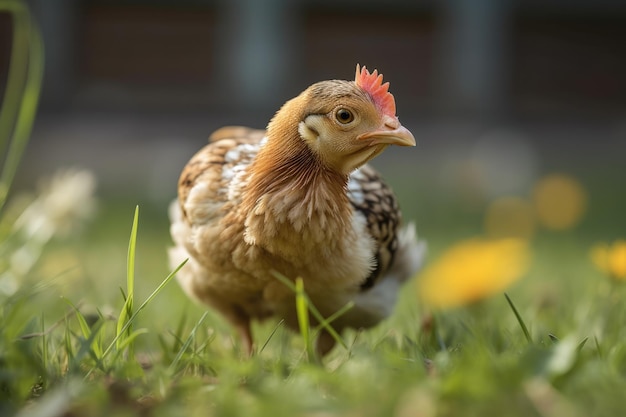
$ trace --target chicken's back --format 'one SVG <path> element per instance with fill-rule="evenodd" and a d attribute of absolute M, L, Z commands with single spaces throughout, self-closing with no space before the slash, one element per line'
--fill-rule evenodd
<path fill-rule="evenodd" d="M 202 199 L 206 202 L 214 203 L 220 206 L 228 202 L 230 196 L 226 191 L 231 181 L 235 180 L 235 175 L 245 169 L 257 153 L 265 132 L 261 130 L 257 130 L 243 127 L 233 126 L 222 128 L 214 132 L 209 138 L 210 143 L 195 154 L 184 168 L 180 176 L 178 186 L 178 197 L 184 216 L 189 222 L 194 223 L 204 220 L 187 215 L 185 207 L 189 199 L 189 195 L 197 186 L 210 185 L 202 194 Z M 212 210 L 215 215 L 220 210 Z"/>

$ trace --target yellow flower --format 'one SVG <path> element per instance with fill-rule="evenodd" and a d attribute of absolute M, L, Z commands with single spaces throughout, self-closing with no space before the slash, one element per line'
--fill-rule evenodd
<path fill-rule="evenodd" d="M 551 174 L 541 179 L 534 188 L 533 193 L 533 199 L 536 211 L 537 218 L 546 228 L 554 230 L 564 230 L 569 229 L 577 225 L 582 219 L 587 207 L 587 194 L 584 188 L 576 179 L 564 174 Z"/>
<path fill-rule="evenodd" d="M 535 221 L 532 206 L 528 201 L 518 197 L 501 197 L 490 203 L 485 213 L 484 226 L 486 234 L 490 237 L 497 238 L 513 237 L 530 239 L 534 233 L 535 229 Z"/>
<path fill-rule="evenodd" d="M 528 244 L 525 240 L 513 238 L 497 239 L 474 238 L 457 243 L 451 247 L 433 263 L 428 266 L 419 277 L 418 286 L 419 295 L 427 305 L 437 308 L 447 308 L 465 305 L 485 298 L 502 291 L 516 281 L 521 278 L 528 268 L 530 254 Z"/>
<path fill-rule="evenodd" d="M 626 240 L 616 240 L 612 245 L 604 244 L 599 244 L 593 247 L 591 251 L 591 257 L 593 262 L 599 269 L 612 277 L 612 278 L 620 280 L 626 280 Z"/>

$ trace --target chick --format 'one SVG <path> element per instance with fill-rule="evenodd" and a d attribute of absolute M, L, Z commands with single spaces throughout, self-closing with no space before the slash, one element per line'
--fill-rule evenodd
<path fill-rule="evenodd" d="M 413 224 L 400 229 L 401 216 L 395 196 L 376 171 L 366 164 L 390 145 L 415 146 L 415 139 L 396 117 L 395 101 L 381 75 L 357 66 L 355 81 L 332 80 L 315 83 L 296 97 L 286 102 L 269 123 L 265 131 L 239 127 L 225 127 L 214 132 L 206 145 L 184 166 L 178 185 L 178 198 L 170 207 L 171 233 L 175 246 L 169 249 L 170 262 L 174 267 L 188 257 L 189 261 L 176 276 L 187 294 L 219 311 L 238 330 L 246 351 L 254 351 L 249 321 L 275 316 L 283 319 L 289 328 L 298 329 L 293 292 L 275 277 L 275 271 L 291 279 L 301 277 L 308 296 L 325 318 L 352 302 L 354 307 L 331 323 L 334 329 L 372 327 L 393 311 L 400 285 L 420 267 L 424 246 L 417 241 Z M 334 339 L 323 330 L 318 338 L 317 348 L 322 355 L 334 346 Z"/>

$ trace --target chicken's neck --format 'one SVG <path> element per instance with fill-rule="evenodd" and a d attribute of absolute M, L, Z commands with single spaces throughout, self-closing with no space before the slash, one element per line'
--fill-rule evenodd
<path fill-rule="evenodd" d="M 290 132 L 281 132 L 293 135 L 290 140 L 268 136 L 267 142 L 261 149 L 249 168 L 248 182 L 243 193 L 242 209 L 245 217 L 245 239 L 249 244 L 258 245 L 272 252 L 287 256 L 291 254 L 296 256 L 309 248 L 317 250 L 321 248 L 329 253 L 337 248 L 345 234 L 351 232 L 351 208 L 347 195 L 347 176 L 327 168 L 299 137 L 297 130 Z"/>

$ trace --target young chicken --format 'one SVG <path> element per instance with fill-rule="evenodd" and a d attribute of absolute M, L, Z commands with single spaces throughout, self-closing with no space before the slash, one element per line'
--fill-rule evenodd
<path fill-rule="evenodd" d="M 316 83 L 282 106 L 264 131 L 238 127 L 226 127 L 213 132 L 208 145 L 193 156 L 182 172 L 178 186 L 178 199 L 170 207 L 171 233 L 175 246 L 169 250 L 170 263 L 175 267 L 188 257 L 189 261 L 178 273 L 178 280 L 188 295 L 218 310 L 236 327 L 248 352 L 254 350 L 249 320 L 276 316 L 284 319 L 288 327 L 298 329 L 293 292 L 275 277 L 275 271 L 291 279 L 301 277 L 306 291 L 312 302 L 326 318 L 352 301 L 355 306 L 331 323 L 334 329 L 371 327 L 390 314 L 395 304 L 400 285 L 417 270 L 421 262 L 423 245 L 417 241 L 413 225 L 400 229 L 401 216 L 393 192 L 367 163 L 390 145 L 415 146 L 415 138 L 396 118 L 395 101 L 377 71 L 371 72 L 357 65 L 355 81 L 331 80 Z M 322 331 L 317 342 L 318 351 L 323 355 L 334 346 L 334 338 Z"/>

